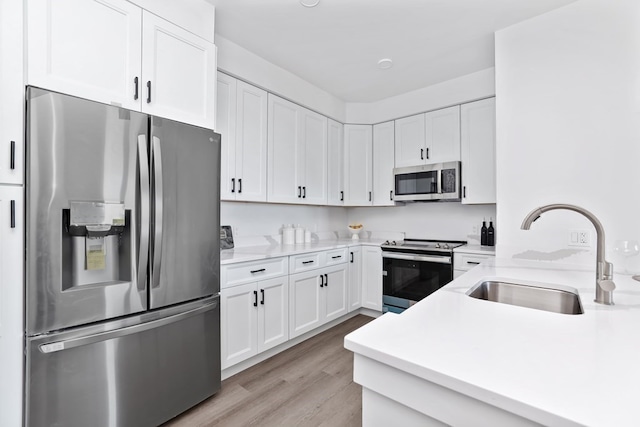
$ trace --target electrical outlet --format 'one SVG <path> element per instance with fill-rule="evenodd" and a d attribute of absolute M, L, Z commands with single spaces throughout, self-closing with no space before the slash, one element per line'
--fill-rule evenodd
<path fill-rule="evenodd" d="M 588 230 L 569 230 L 569 236 L 568 245 L 578 247 L 590 247 L 591 244 L 590 233 Z"/>
<path fill-rule="evenodd" d="M 476 225 L 475 224 L 472 228 L 472 234 L 474 235 L 478 235 L 479 233 L 479 227 Z"/>

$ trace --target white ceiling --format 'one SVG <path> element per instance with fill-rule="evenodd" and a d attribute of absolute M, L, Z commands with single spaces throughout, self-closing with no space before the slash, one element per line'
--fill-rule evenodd
<path fill-rule="evenodd" d="M 206 0 L 216 6 L 216 33 L 347 102 L 371 102 L 407 92 L 494 66 L 494 31 L 570 3 L 577 0 L 321 0 L 316 8 L 303 7 L 298 0 Z M 392 68 L 385 70 L 378 69 L 377 62 L 385 57 L 393 60 Z"/>

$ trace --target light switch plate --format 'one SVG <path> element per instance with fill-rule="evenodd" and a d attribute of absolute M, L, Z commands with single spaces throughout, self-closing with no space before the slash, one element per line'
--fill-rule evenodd
<path fill-rule="evenodd" d="M 569 230 L 568 237 L 568 245 L 575 247 L 590 247 L 591 245 L 590 230 L 582 230 L 575 229 Z"/>

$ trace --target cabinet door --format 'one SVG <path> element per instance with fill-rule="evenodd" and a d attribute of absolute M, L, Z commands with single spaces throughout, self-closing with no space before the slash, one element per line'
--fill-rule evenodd
<path fill-rule="evenodd" d="M 23 66 L 23 2 L 5 2 L 0 2 L 0 101 L 0 153 L 0 184 L 22 184 L 24 173 L 24 122 L 25 100 Z"/>
<path fill-rule="evenodd" d="M 244 201 L 267 201 L 267 92 L 254 86 L 238 80 L 237 85 L 237 117 L 236 140 L 236 199 Z"/>
<path fill-rule="evenodd" d="M 303 146 L 299 152 L 301 156 L 299 171 L 299 182 L 303 182 L 303 199 L 302 203 L 318 205 L 327 205 L 327 118 L 319 114 L 306 109 L 302 109 Z"/>
<path fill-rule="evenodd" d="M 368 308 L 373 310 L 382 311 L 382 258 L 381 249 L 378 247 L 364 246 L 362 249 L 363 253 L 362 302 L 362 307 Z"/>
<path fill-rule="evenodd" d="M 115 103 L 126 108 L 139 110 L 142 96 L 141 65 L 141 36 L 142 12 L 140 8 L 124 0 L 28 0 L 27 5 L 27 52 L 28 66 L 27 83 L 31 85 L 105 103 Z M 136 99 L 135 77 L 138 79 L 138 98 Z"/>
<path fill-rule="evenodd" d="M 344 263 L 321 270 L 325 273 L 325 285 L 323 289 L 324 297 L 325 314 L 323 324 L 341 316 L 347 314 L 349 308 L 348 295 L 348 289 L 347 272 L 348 266 L 345 262 Z"/>
<path fill-rule="evenodd" d="M 395 120 L 395 167 L 399 167 L 414 166 L 424 164 L 426 160 L 425 114 L 419 114 L 401 119 Z"/>
<path fill-rule="evenodd" d="M 461 137 L 462 177 L 463 193 L 462 204 L 469 204 L 496 203 L 495 152 L 495 138 L 496 134 L 495 113 L 495 97 L 483 100 L 461 105 Z"/>
<path fill-rule="evenodd" d="M 433 111 L 425 114 L 426 132 L 426 163 L 436 163 L 460 160 L 460 110 L 459 106 L 454 106 L 449 108 Z"/>
<path fill-rule="evenodd" d="M 372 125 L 344 125 L 345 139 L 344 138 L 345 151 L 345 206 L 367 206 L 372 204 L 372 181 L 373 177 L 372 168 L 373 164 L 372 157 Z"/>
<path fill-rule="evenodd" d="M 222 289 L 220 293 L 221 317 L 221 367 L 224 369 L 249 358 L 257 354 L 257 325 L 258 311 L 256 303 L 258 297 L 256 283 L 248 284 Z"/>
<path fill-rule="evenodd" d="M 285 342 L 289 339 L 289 286 L 289 276 L 285 276 L 259 282 L 258 285 L 259 311 L 257 340 L 258 352 L 264 351 Z"/>
<path fill-rule="evenodd" d="M 348 267 L 349 273 L 348 312 L 358 309 L 362 306 L 362 274 L 363 270 L 362 261 L 362 251 L 360 246 L 349 247 L 349 262 Z"/>
<path fill-rule="evenodd" d="M 236 106 L 237 100 L 236 94 L 237 88 L 237 79 L 222 73 L 217 73 L 217 84 L 216 130 L 221 136 L 221 192 L 220 196 L 222 200 L 235 200 L 237 183 L 236 180 L 236 123 L 237 119 L 236 114 L 237 110 Z"/>
<path fill-rule="evenodd" d="M 328 186 L 328 205 L 341 206 L 344 204 L 344 188 L 343 184 L 344 162 L 343 126 L 343 125 L 330 119 L 328 121 L 328 174 L 327 178 Z"/>
<path fill-rule="evenodd" d="M 394 189 L 394 177 L 393 173 L 394 163 L 394 122 L 391 121 L 373 126 L 373 205 L 378 206 L 391 206 L 395 205 L 393 197 Z"/>
<path fill-rule="evenodd" d="M 321 292 L 324 288 L 320 287 L 324 280 L 321 276 L 321 270 L 315 270 L 296 274 L 289 276 L 290 283 L 289 290 L 290 294 L 289 301 L 289 316 L 290 338 L 294 338 L 314 329 L 323 323 L 323 313 L 321 309 Z"/>
<path fill-rule="evenodd" d="M 299 116 L 301 107 L 269 93 L 268 98 L 268 158 L 267 181 L 267 200 L 271 202 L 292 203 L 301 203 L 302 189 L 302 184 L 297 182 L 298 176 L 298 155 L 300 135 L 301 133 Z"/>
<path fill-rule="evenodd" d="M 22 425 L 21 411 L 22 403 L 22 395 L 19 391 L 22 386 L 23 341 L 24 335 L 23 323 L 24 261 L 24 245 L 23 241 L 24 231 L 23 188 L 18 186 L 0 186 L 0 378 L 2 378 L 3 397 L 0 401 L 0 411 L 3 425 Z M 4 390 L 13 390 L 4 394 Z"/>
<path fill-rule="evenodd" d="M 142 111 L 154 115 L 207 128 L 213 129 L 215 121 L 216 48 L 214 44 L 195 35 L 151 13 L 143 12 L 142 64 L 143 82 L 142 97 Z"/>

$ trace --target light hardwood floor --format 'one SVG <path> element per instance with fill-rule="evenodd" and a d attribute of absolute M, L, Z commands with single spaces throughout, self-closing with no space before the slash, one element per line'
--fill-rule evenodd
<path fill-rule="evenodd" d="M 220 426 L 361 426 L 362 407 L 361 398 L 361 387 L 353 382 L 353 353 L 343 348 L 343 336 L 374 319 L 363 315 L 358 315 L 271 358 L 223 381 L 221 392 L 167 423 L 163 427 Z"/>

